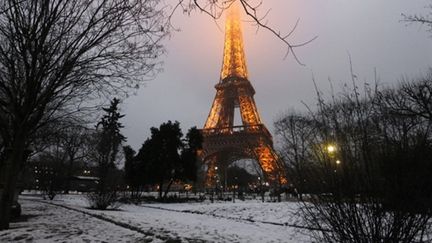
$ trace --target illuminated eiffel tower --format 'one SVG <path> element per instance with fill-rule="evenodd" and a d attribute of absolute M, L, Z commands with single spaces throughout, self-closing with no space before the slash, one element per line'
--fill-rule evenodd
<path fill-rule="evenodd" d="M 223 62 L 220 80 L 216 85 L 216 95 L 202 133 L 204 140 L 201 156 L 206 166 L 205 185 L 208 187 L 213 187 L 218 179 L 226 181 L 226 171 L 229 165 L 233 162 L 240 159 L 253 159 L 257 161 L 260 166 L 267 181 L 272 184 L 279 183 L 279 185 L 286 182 L 280 162 L 273 149 L 273 141 L 271 135 L 261 120 L 253 97 L 255 93 L 255 91 L 248 79 L 248 74 L 244 50 L 240 18 L 240 12 L 237 7 L 233 6 L 227 15 L 225 30 L 225 38 Z M 234 117 L 236 109 L 238 109 L 241 117 L 242 125 L 234 126 Z"/>

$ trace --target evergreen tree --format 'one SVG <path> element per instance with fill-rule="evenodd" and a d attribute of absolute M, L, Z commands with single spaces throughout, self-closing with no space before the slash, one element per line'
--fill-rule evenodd
<path fill-rule="evenodd" d="M 119 121 L 124 115 L 120 114 L 118 106 L 121 100 L 114 98 L 111 102 L 110 107 L 106 108 L 102 108 L 105 114 L 97 125 L 97 138 L 95 151 L 99 180 L 98 186 L 96 194 L 90 195 L 91 206 L 98 209 L 105 209 L 116 201 L 116 182 L 109 177 L 114 174 L 116 169 L 115 163 L 122 143 L 126 138 L 121 134 L 120 129 L 124 127 Z"/>
<path fill-rule="evenodd" d="M 130 190 L 132 194 L 130 195 L 133 197 L 137 197 L 139 194 L 141 187 L 143 184 L 143 179 L 142 181 L 143 175 L 142 164 L 135 152 L 130 146 L 124 146 L 123 149 L 125 158 L 124 177 L 125 181 L 129 187 L 129 191 Z"/>
<path fill-rule="evenodd" d="M 151 128 L 151 137 L 145 141 L 142 147 L 136 156 L 136 160 L 140 165 L 140 173 L 144 179 L 143 183 L 159 185 L 159 198 L 165 198 L 173 182 L 178 180 L 185 181 L 196 181 L 197 168 L 196 161 L 198 150 L 201 149 L 202 139 L 201 135 L 198 129 L 194 128 L 190 129 L 184 140 L 182 139 L 183 135 L 178 122 L 169 122 L 161 124 L 159 128 Z"/>
<path fill-rule="evenodd" d="M 192 127 L 188 132 L 186 136 L 186 145 L 181 153 L 182 170 L 181 179 L 187 181 L 187 180 L 195 182 L 197 178 L 197 164 L 198 150 L 202 149 L 202 144 L 203 140 L 202 136 L 200 132 L 196 127 Z"/>
<path fill-rule="evenodd" d="M 179 123 L 177 121 L 173 123 L 169 120 L 167 123 L 163 123 L 159 128 L 151 128 L 151 139 L 145 143 L 150 149 L 145 154 L 148 165 L 151 172 L 149 175 L 149 180 L 159 186 L 159 198 L 162 198 L 163 188 L 164 183 L 168 183 L 163 197 L 165 198 L 168 192 L 170 187 L 176 178 L 181 168 L 180 163 L 180 158 L 179 151 L 183 148 L 182 138 L 182 134 Z"/>

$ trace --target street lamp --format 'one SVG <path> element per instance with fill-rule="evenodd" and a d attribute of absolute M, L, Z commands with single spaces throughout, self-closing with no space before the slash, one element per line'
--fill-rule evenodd
<path fill-rule="evenodd" d="M 328 145 L 327 148 L 327 152 L 330 153 L 330 154 L 335 152 L 336 151 L 336 147 L 333 145 Z"/>
<path fill-rule="evenodd" d="M 215 175 L 214 176 L 216 181 L 214 191 L 216 194 L 218 190 L 219 179 L 218 170 L 218 166 L 216 166 L 214 167 L 215 171 Z M 212 192 L 212 197 L 211 201 L 213 202 L 213 194 Z"/>
<path fill-rule="evenodd" d="M 338 165 L 342 162 L 340 160 L 336 160 L 336 164 Z"/>

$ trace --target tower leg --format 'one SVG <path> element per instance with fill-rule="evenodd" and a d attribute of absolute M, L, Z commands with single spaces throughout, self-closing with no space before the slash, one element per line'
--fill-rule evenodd
<path fill-rule="evenodd" d="M 253 150 L 259 163 L 270 184 L 275 185 L 283 185 L 287 183 L 287 179 L 283 172 L 285 171 L 281 162 L 277 155 L 274 151 L 272 147 L 267 144 L 260 142 L 258 146 Z"/>

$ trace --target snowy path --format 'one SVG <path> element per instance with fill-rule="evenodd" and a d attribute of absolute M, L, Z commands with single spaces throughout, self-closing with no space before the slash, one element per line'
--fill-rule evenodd
<path fill-rule="evenodd" d="M 39 199 L 28 197 L 22 201 L 24 214 L 33 216 L 26 222 L 14 224 L 14 229 L 7 231 L 0 232 L 0 242 L 15 241 L 19 239 L 23 242 L 29 240 L 37 242 L 162 242 L 171 239 L 187 242 L 310 242 L 309 238 L 300 233 L 300 229 L 286 226 L 292 223 L 292 212 L 295 208 L 294 204 L 290 203 L 285 204 L 241 203 L 232 204 L 228 203 L 202 204 L 156 204 L 132 205 L 123 205 L 119 211 L 100 211 L 87 209 L 82 196 L 65 196 L 53 201 L 57 206 L 47 204 Z"/>
<path fill-rule="evenodd" d="M 24 211 L 23 214 L 27 221 L 11 223 L 10 230 L 0 231 L 0 242 L 38 242 L 42 243 L 57 242 L 148 242 L 153 240 L 153 236 L 148 236 L 101 220 L 85 214 L 67 209 L 32 200 L 20 200 Z"/>
<path fill-rule="evenodd" d="M 277 204 L 273 203 L 244 203 L 240 202 L 235 204 L 228 203 L 196 204 L 163 204 L 141 205 L 139 206 L 150 208 L 176 212 L 196 214 L 201 214 L 221 218 L 229 219 L 237 221 L 243 221 L 260 223 L 274 225 L 292 227 L 302 229 L 306 229 L 299 224 L 299 220 L 296 214 L 298 205 L 293 203 L 281 203 Z M 274 207 L 276 204 L 279 208 Z"/>
<path fill-rule="evenodd" d="M 147 218 L 153 217 L 153 214 L 161 216 L 159 219 L 155 218 L 161 228 L 169 228 L 181 236 L 200 238 L 207 241 L 216 242 L 309 242 L 309 239 L 301 234 L 300 229 L 286 226 L 290 223 L 277 221 L 274 218 L 261 220 L 258 214 L 262 214 L 265 209 L 265 205 L 261 204 L 260 210 L 255 211 L 249 206 L 223 203 L 221 204 L 194 205 L 188 204 L 165 204 L 161 206 L 146 205 L 134 206 L 129 206 L 125 209 L 134 212 L 143 211 Z M 281 210 L 278 216 L 284 216 L 285 211 Z M 173 207 L 179 206 L 186 209 L 173 209 Z M 141 210 L 133 209 L 133 207 L 141 208 Z M 140 216 L 134 216 L 138 221 Z M 254 211 L 255 215 L 251 215 L 251 211 Z M 287 206 L 280 204 L 278 206 Z"/>
<path fill-rule="evenodd" d="M 161 234 L 176 239 L 180 238 L 186 241 L 191 241 L 191 239 L 200 240 L 208 242 L 310 242 L 310 239 L 302 234 L 299 229 L 287 226 L 285 225 L 294 224 L 293 210 L 297 209 L 296 204 L 290 203 L 234 203 L 216 203 L 212 204 L 198 203 L 163 204 L 123 205 L 120 211 L 98 211 L 85 209 L 83 201 L 78 198 L 60 198 L 57 203 L 66 204 L 71 207 L 97 214 L 105 218 L 111 219 L 146 231 L 152 231 L 156 234 Z"/>

